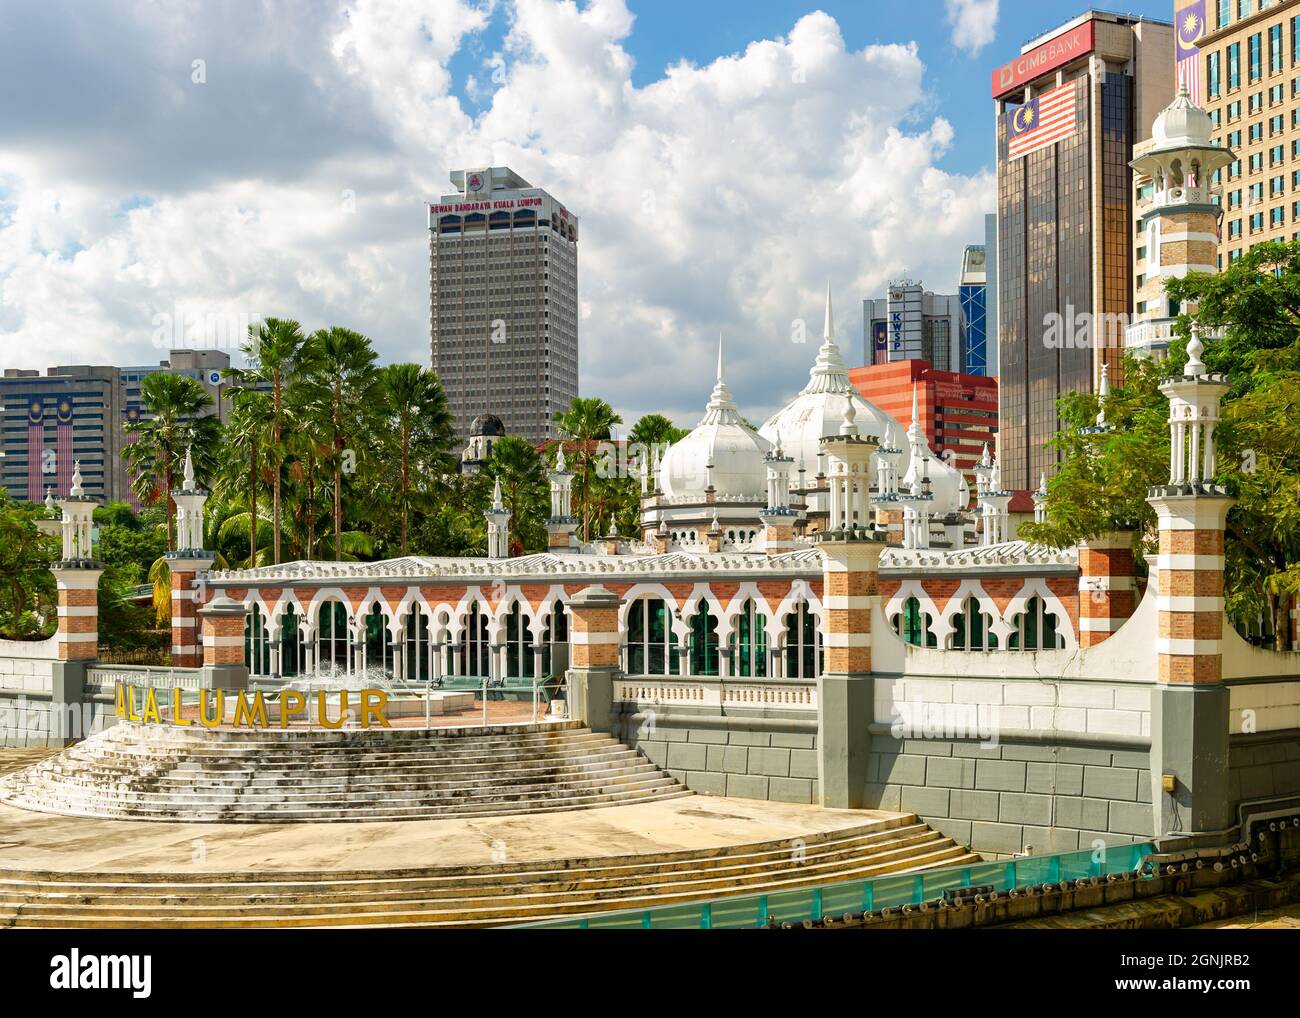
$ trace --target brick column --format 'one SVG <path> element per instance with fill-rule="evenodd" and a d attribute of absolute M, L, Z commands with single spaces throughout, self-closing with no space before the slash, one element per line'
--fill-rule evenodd
<path fill-rule="evenodd" d="M 1229 799 L 1229 693 L 1222 681 L 1222 633 L 1224 622 L 1224 533 L 1227 514 L 1234 502 L 1214 480 L 1216 467 L 1213 435 L 1222 394 L 1228 389 L 1224 377 L 1207 375 L 1199 357 L 1201 346 L 1194 326 L 1185 376 L 1161 385 L 1171 404 L 1171 484 L 1151 489 L 1148 499 L 1159 517 L 1159 547 L 1156 579 L 1158 622 L 1156 637 L 1157 685 L 1153 697 L 1151 774 L 1156 836 L 1174 832 L 1185 836 L 1222 831 L 1232 822 Z M 1162 774 L 1173 777 L 1174 792 L 1162 791 Z"/>
<path fill-rule="evenodd" d="M 594 731 L 608 732 L 612 728 L 609 716 L 613 701 L 612 682 L 619 673 L 620 636 L 618 626 L 618 612 L 623 599 L 604 587 L 598 585 L 585 588 L 569 599 L 567 606 L 570 618 L 570 665 L 566 673 L 569 717 L 582 721 Z"/>
<path fill-rule="evenodd" d="M 1136 606 L 1136 591 L 1132 533 L 1123 531 L 1105 534 L 1079 543 L 1079 643 L 1085 649 L 1100 644 L 1132 616 Z"/>
<path fill-rule="evenodd" d="M 94 661 L 97 657 L 97 597 L 98 583 L 103 571 L 97 564 L 82 564 L 56 563 L 51 570 L 56 580 L 58 604 L 58 625 L 56 635 L 59 661 Z"/>
<path fill-rule="evenodd" d="M 244 659 L 246 613 L 243 605 L 221 594 L 198 610 L 203 632 L 203 652 L 204 686 L 209 688 L 247 689 L 249 671 Z"/>
<path fill-rule="evenodd" d="M 203 665 L 203 654 L 198 626 L 198 592 L 195 582 L 211 568 L 212 557 L 194 557 L 192 553 L 168 553 L 167 560 L 171 577 L 171 654 L 173 667 L 195 668 Z"/>
<path fill-rule="evenodd" d="M 764 526 L 765 546 L 768 555 L 779 555 L 793 550 L 794 526 L 795 515 L 792 511 L 780 512 L 768 509 L 759 515 Z"/>

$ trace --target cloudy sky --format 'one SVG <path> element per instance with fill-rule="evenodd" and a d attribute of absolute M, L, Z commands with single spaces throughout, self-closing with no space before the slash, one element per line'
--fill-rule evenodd
<path fill-rule="evenodd" d="M 428 361 L 426 201 L 446 192 L 452 167 L 507 164 L 579 214 L 581 391 L 609 399 L 629 419 L 653 410 L 693 424 L 711 389 L 716 336 L 726 333 L 731 387 L 747 416 L 759 420 L 801 387 L 816 350 L 823 286 L 834 287 L 841 340 L 850 363 L 861 362 L 862 300 L 904 274 L 951 293 L 962 245 L 982 241 L 983 215 L 995 207 L 989 74 L 1024 42 L 1083 9 L 1060 0 L 855 0 L 821 5 L 763 0 L 261 0 L 8 0 L 0 27 L 0 367 L 156 363 L 167 326 L 291 315 L 310 327 L 343 324 L 371 335 L 385 360 Z M 1130 0 L 1127 7 L 1168 19 L 1173 1 Z M 794 343 L 800 319 L 810 325 L 807 344 Z"/>

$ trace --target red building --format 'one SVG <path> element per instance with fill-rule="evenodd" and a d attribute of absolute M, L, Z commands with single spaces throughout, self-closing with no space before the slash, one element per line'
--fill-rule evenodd
<path fill-rule="evenodd" d="M 894 417 L 905 428 L 910 426 L 913 392 L 916 387 L 919 414 L 924 435 L 932 450 L 941 458 L 951 453 L 950 463 L 968 472 L 980 458 L 985 442 L 994 450 L 998 423 L 998 387 L 997 378 L 934 370 L 928 361 L 915 359 L 849 369 L 849 378 L 862 397 Z"/>

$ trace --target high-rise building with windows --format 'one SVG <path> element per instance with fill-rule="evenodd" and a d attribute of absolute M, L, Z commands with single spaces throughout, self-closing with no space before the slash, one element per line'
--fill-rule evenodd
<path fill-rule="evenodd" d="M 1054 473 L 1058 453 L 1044 446 L 1058 430 L 1057 398 L 1071 390 L 1091 391 L 1099 383 L 1102 362 L 1112 365 L 1112 380 L 1118 379 L 1124 339 L 1120 316 L 1132 313 L 1132 190 L 1129 164 L 1134 146 L 1174 95 L 1175 40 L 1172 24 L 1091 10 L 1025 45 L 1018 55 L 992 72 L 997 136 L 998 220 L 997 259 L 999 438 L 1002 486 L 1013 491 L 1037 487 L 1040 475 Z"/>
<path fill-rule="evenodd" d="M 963 252 L 958 291 L 962 321 L 964 373 L 983 376 L 996 373 L 996 369 L 989 371 L 987 303 L 987 254 L 985 245 L 969 245 Z"/>
<path fill-rule="evenodd" d="M 534 187 L 506 166 L 452 171 L 451 182 L 458 190 L 429 206 L 431 364 L 443 383 L 459 438 L 465 439 L 475 418 L 484 413 L 499 418 L 506 432 L 538 443 L 555 435 L 554 415 L 567 409 L 578 393 L 577 271 L 578 218 L 545 191 Z"/>
<path fill-rule="evenodd" d="M 925 360 L 940 371 L 962 371 L 964 367 L 963 336 L 961 305 L 958 295 L 944 295 L 925 290 L 922 282 L 910 280 L 890 282 L 886 298 L 864 299 L 864 362 L 869 365 L 918 359 Z"/>
<path fill-rule="evenodd" d="M 1300 0 L 1204 0 L 1203 6 L 1176 0 L 1178 24 L 1187 26 L 1186 37 L 1180 31 L 1179 44 L 1201 85 L 1201 94 L 1189 87 L 1191 98 L 1208 112 L 1213 130 L 1213 143 L 1235 153 L 1235 158 L 1212 174 L 1208 183 L 1221 192 L 1223 213 L 1217 246 L 1216 266 L 1225 267 L 1261 241 L 1300 239 Z"/>

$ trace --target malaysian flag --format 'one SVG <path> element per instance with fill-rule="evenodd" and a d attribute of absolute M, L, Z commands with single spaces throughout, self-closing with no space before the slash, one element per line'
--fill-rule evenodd
<path fill-rule="evenodd" d="M 73 470 L 73 408 L 71 399 L 65 397 L 58 402 L 56 413 L 56 491 L 62 493 L 71 489 Z"/>
<path fill-rule="evenodd" d="M 44 461 L 44 406 L 40 397 L 32 397 L 29 401 L 27 420 L 27 444 L 28 472 L 27 501 L 40 502 L 44 495 L 45 479 L 43 475 Z"/>
<path fill-rule="evenodd" d="M 1184 0 L 1177 9 L 1175 15 L 1177 72 L 1179 85 L 1185 86 L 1193 103 L 1200 105 L 1203 99 L 1202 59 L 1198 43 L 1206 31 L 1206 0 Z"/>
<path fill-rule="evenodd" d="M 1046 92 L 1007 112 L 1008 159 L 1015 159 L 1057 142 L 1075 133 L 1078 123 L 1076 82 L 1072 81 Z"/>

